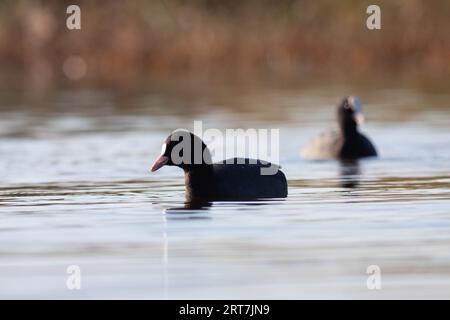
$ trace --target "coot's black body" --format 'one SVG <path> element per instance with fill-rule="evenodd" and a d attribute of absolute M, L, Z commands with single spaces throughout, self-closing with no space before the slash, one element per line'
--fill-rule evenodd
<path fill-rule="evenodd" d="M 235 158 L 212 164 L 208 147 L 196 136 L 191 133 L 182 131 L 176 131 L 166 139 L 161 156 L 156 161 L 151 170 L 154 171 L 165 165 L 170 165 L 177 166 L 183 169 L 185 176 L 186 198 L 187 202 L 202 200 L 208 201 L 221 200 L 248 200 L 268 198 L 282 198 L 287 197 L 287 183 L 285 175 L 279 169 L 279 167 L 270 163 L 251 159 Z M 194 145 L 190 154 L 186 159 L 189 161 L 175 161 L 173 150 L 180 142 L 177 137 L 173 138 L 173 135 L 181 136 L 186 139 L 196 140 L 201 147 L 203 158 L 197 163 L 194 162 Z M 269 175 L 263 174 L 262 169 L 272 167 L 274 174 Z"/>
<path fill-rule="evenodd" d="M 375 148 L 369 139 L 364 135 L 357 131 L 352 134 L 348 134 L 343 136 L 343 143 L 338 154 L 338 158 L 343 159 L 355 159 L 367 157 L 377 156 L 377 152 L 376 152 Z"/>
<path fill-rule="evenodd" d="M 331 129 L 324 132 L 314 139 L 307 145 L 304 148 L 302 153 L 305 158 L 314 160 L 331 159 L 351 160 L 360 158 L 377 156 L 377 151 L 369 139 L 358 130 L 358 124 L 363 121 L 361 104 L 358 97 L 346 97 L 338 107 L 338 117 L 339 129 Z"/>
<path fill-rule="evenodd" d="M 248 200 L 262 198 L 283 198 L 287 196 L 287 182 L 284 173 L 279 170 L 275 175 L 261 175 L 261 168 L 269 167 L 271 164 L 253 160 L 240 158 L 234 158 L 221 162 L 208 165 L 200 169 L 185 170 L 186 199 L 189 201 L 196 199 L 225 200 Z"/>

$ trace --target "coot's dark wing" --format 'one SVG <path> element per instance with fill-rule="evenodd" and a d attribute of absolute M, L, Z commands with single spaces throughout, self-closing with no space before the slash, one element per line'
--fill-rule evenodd
<path fill-rule="evenodd" d="M 366 136 L 361 134 L 362 138 L 363 138 L 364 150 L 364 156 L 377 156 L 377 152 L 375 147 L 372 143 Z"/>
<path fill-rule="evenodd" d="M 247 199 L 270 198 L 281 198 L 287 196 L 287 183 L 286 178 L 279 166 L 270 163 L 252 159 L 234 158 L 213 164 L 214 172 L 215 198 L 222 199 Z M 274 170 L 272 175 L 266 175 L 262 169 L 270 167 L 271 165 Z"/>
<path fill-rule="evenodd" d="M 335 129 L 330 129 L 324 132 L 323 132 L 313 139 L 304 147 L 302 151 L 302 155 L 305 159 L 314 160 L 319 160 L 332 159 L 338 157 L 343 143 L 343 139 L 342 135 L 339 130 Z"/>
<path fill-rule="evenodd" d="M 339 157 L 342 159 L 356 159 L 366 157 L 377 156 L 376 150 L 372 142 L 364 135 L 359 133 L 355 137 L 351 139 L 347 139 L 344 143 L 340 151 Z"/>

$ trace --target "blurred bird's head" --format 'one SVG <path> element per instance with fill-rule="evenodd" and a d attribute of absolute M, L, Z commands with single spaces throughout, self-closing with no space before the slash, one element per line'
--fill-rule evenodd
<path fill-rule="evenodd" d="M 338 107 L 338 119 L 340 126 L 344 131 L 349 130 L 355 130 L 356 128 L 364 123 L 364 117 L 362 111 L 362 104 L 360 98 L 356 96 L 348 96 L 342 100 Z"/>

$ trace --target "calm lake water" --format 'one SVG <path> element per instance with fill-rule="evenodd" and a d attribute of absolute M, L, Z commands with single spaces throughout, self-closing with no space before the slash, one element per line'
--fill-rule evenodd
<path fill-rule="evenodd" d="M 101 91 L 63 91 L 47 98 L 43 104 L 4 99 L 0 110 L 0 298 L 102 298 L 187 299 L 234 298 L 238 299 L 359 298 L 450 298 L 450 95 L 428 93 L 406 88 L 357 91 L 353 88 L 252 90 L 195 95 L 140 94 L 118 102 L 113 93 Z M 280 162 L 289 181 L 289 197 L 283 200 L 244 202 L 217 202 L 208 207 L 195 210 L 183 209 L 184 190 L 182 170 L 165 167 L 152 175 L 148 168 L 160 151 L 163 139 L 175 128 L 192 129 L 194 120 L 202 120 L 205 128 L 280 128 Z M 344 167 L 333 161 L 310 162 L 300 158 L 300 149 L 314 135 L 334 124 L 335 106 L 344 94 L 355 93 L 361 96 L 367 121 L 363 130 L 374 142 L 380 154 L 378 159 L 361 161 L 354 167 Z M 81 267 L 81 290 L 67 290 L 67 268 L 70 264 Z M 381 268 L 381 290 L 369 290 L 366 284 L 370 264 Z"/>

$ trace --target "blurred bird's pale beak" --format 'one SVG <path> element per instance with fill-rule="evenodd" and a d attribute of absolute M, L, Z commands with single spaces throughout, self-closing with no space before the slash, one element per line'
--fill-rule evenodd
<path fill-rule="evenodd" d="M 162 155 L 158 157 L 158 158 L 153 164 L 151 168 L 151 172 L 155 172 L 156 171 L 162 167 L 168 162 L 169 158 L 166 156 Z"/>
<path fill-rule="evenodd" d="M 355 123 L 356 121 L 357 125 L 361 126 L 365 123 L 365 119 L 363 114 L 361 113 L 363 112 L 356 112 L 354 115 Z"/>

